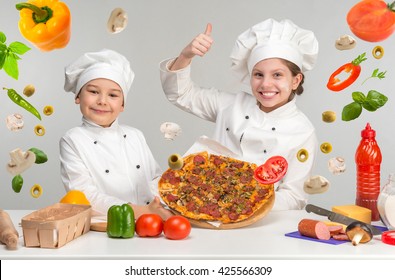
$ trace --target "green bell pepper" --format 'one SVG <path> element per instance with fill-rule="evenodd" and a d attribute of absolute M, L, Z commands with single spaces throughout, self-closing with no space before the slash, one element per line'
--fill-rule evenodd
<path fill-rule="evenodd" d="M 128 204 L 124 204 L 122 205 L 115 205 L 111 206 L 108 210 L 107 217 L 107 234 L 109 237 L 122 238 L 133 238 L 135 231 L 135 221 L 133 208 Z"/>

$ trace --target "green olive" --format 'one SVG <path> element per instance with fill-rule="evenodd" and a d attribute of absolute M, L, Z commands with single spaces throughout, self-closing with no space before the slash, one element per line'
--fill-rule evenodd
<path fill-rule="evenodd" d="M 41 196 L 43 191 L 41 186 L 38 184 L 36 184 L 32 186 L 30 192 L 32 197 L 37 198 Z"/>
<path fill-rule="evenodd" d="M 23 94 L 28 97 L 32 96 L 34 94 L 35 90 L 35 89 L 34 85 L 28 84 L 30 85 L 25 86 L 24 91 L 23 89 Z"/>
<path fill-rule="evenodd" d="M 335 121 L 336 119 L 336 113 L 332 111 L 324 111 L 322 114 L 322 120 L 325 122 L 330 123 Z"/>
<path fill-rule="evenodd" d="M 307 150 L 305 149 L 300 149 L 297 154 L 297 158 L 300 162 L 304 162 L 308 159 L 308 155 L 309 155 Z"/>
<path fill-rule="evenodd" d="M 168 164 L 170 168 L 174 170 L 178 170 L 182 168 L 184 164 L 183 159 L 179 154 L 172 154 L 168 159 Z"/>
<path fill-rule="evenodd" d="M 383 57 L 384 53 L 384 48 L 381 46 L 378 46 L 374 47 L 372 51 L 372 55 L 375 57 L 373 58 L 380 59 Z"/>
<path fill-rule="evenodd" d="M 320 150 L 324 153 L 326 154 L 331 152 L 332 150 L 332 146 L 329 142 L 325 142 L 320 145 Z"/>

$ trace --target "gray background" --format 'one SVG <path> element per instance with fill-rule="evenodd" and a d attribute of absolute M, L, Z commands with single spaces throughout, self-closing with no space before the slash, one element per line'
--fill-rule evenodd
<path fill-rule="evenodd" d="M 182 48 L 198 34 L 204 31 L 207 21 L 212 23 L 214 44 L 211 51 L 203 58 L 196 58 L 193 63 L 193 78 L 203 86 L 211 86 L 233 91 L 237 90 L 229 70 L 230 62 L 229 55 L 237 36 L 251 26 L 270 17 L 278 20 L 289 18 L 298 25 L 315 32 L 320 44 L 320 53 L 316 68 L 306 74 L 305 92 L 298 100 L 298 104 L 315 125 L 320 143 L 326 141 L 332 143 L 333 151 L 329 154 L 318 153 L 314 172 L 327 178 L 332 183 L 327 193 L 311 196 L 311 202 L 325 207 L 355 203 L 355 184 L 356 180 L 354 154 L 360 139 L 360 132 L 369 121 L 377 133 L 377 139 L 383 155 L 381 179 L 383 185 L 389 174 L 395 171 L 393 165 L 394 151 L 392 142 L 394 133 L 393 88 L 394 36 L 380 43 L 385 49 L 384 57 L 380 60 L 373 58 L 370 51 L 378 44 L 358 40 L 356 48 L 346 51 L 338 51 L 334 46 L 335 39 L 344 34 L 351 34 L 346 22 L 347 11 L 359 1 L 315 0 L 202 0 L 198 1 L 182 0 L 116 0 L 102 0 L 66 1 L 72 13 L 72 38 L 66 48 L 49 52 L 41 52 L 23 38 L 18 29 L 19 12 L 15 8 L 17 1 L 1 0 L 0 30 L 7 35 L 7 44 L 18 40 L 33 48 L 19 60 L 20 78 L 16 81 L 0 70 L 0 102 L 2 123 L 0 127 L 0 160 L 4 167 L 0 169 L 0 209 L 36 209 L 56 203 L 65 193 L 60 179 L 58 140 L 69 129 L 80 124 L 81 115 L 72 95 L 63 91 L 64 67 L 83 53 L 108 48 L 113 49 L 123 54 L 130 60 L 136 75 L 126 106 L 120 118 L 121 122 L 138 128 L 143 131 L 155 157 L 164 170 L 167 166 L 167 158 L 172 153 L 184 153 L 200 135 L 212 136 L 214 125 L 182 111 L 169 103 L 165 98 L 160 85 L 158 65 L 161 60 L 178 55 Z M 9 152 L 17 147 L 26 150 L 31 147 L 40 148 L 48 154 L 49 160 L 46 164 L 34 166 L 22 174 L 25 182 L 21 192 L 17 195 L 11 188 L 12 176 L 4 169 L 9 160 Z M 342 107 L 351 102 L 351 93 L 357 90 L 366 93 L 372 88 L 388 96 L 389 100 L 384 107 L 373 113 L 364 110 L 358 119 L 348 122 L 341 121 Z M 330 92 L 326 87 L 327 79 L 333 71 L 343 64 L 352 60 L 363 52 L 367 52 L 368 61 L 363 62 L 361 76 L 352 86 L 341 92 Z M 54 105 L 55 112 L 51 117 L 44 116 L 41 122 L 9 100 L 2 87 L 14 88 L 21 93 L 26 84 L 34 84 L 37 92 L 28 100 L 40 110 L 46 105 Z M 111 34 L 105 29 L 110 12 L 117 7 L 121 7 L 127 11 L 129 20 L 127 28 L 121 33 Z M 158 128 L 164 121 L 177 122 L 182 128 L 182 134 L 173 141 L 165 140 Z M 23 114 L 25 121 L 24 130 L 12 132 L 5 127 L 5 117 L 15 112 Z M 340 175 L 332 175 L 327 168 L 327 160 L 337 156 L 345 157 L 348 171 Z M 370 75 L 376 67 L 388 71 L 385 80 L 372 79 L 361 86 L 362 81 Z M 326 109 L 337 112 L 338 120 L 330 124 L 322 122 L 321 115 Z M 36 199 L 30 196 L 30 187 L 36 183 L 43 187 L 43 195 Z M 34 135 L 33 128 L 40 123 L 46 128 L 46 134 L 41 137 Z"/>

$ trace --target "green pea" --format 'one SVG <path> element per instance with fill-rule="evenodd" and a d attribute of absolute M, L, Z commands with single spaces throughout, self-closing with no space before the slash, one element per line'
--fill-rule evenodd
<path fill-rule="evenodd" d="M 20 192 L 23 185 L 23 180 L 22 176 L 18 174 L 19 175 L 14 176 L 13 180 L 12 181 L 12 188 L 14 191 L 14 192 L 18 193 Z"/>

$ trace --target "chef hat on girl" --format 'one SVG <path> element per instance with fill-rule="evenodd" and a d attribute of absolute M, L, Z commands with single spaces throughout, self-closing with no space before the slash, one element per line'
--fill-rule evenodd
<path fill-rule="evenodd" d="M 111 80 L 117 83 L 122 89 L 125 101 L 135 76 L 131 68 L 128 60 L 122 55 L 114 51 L 106 49 L 104 49 L 98 52 L 92 52 L 86 53 L 65 68 L 65 80 L 64 89 L 68 92 L 73 92 L 77 96 L 83 86 L 88 82 L 94 79 L 103 78 Z"/>
<path fill-rule="evenodd" d="M 237 39 L 231 54 L 232 65 L 231 68 L 240 78 L 243 83 L 249 84 L 250 80 L 250 75 L 255 64 L 262 60 L 270 58 L 281 58 L 292 62 L 298 66 L 304 72 L 310 70 L 314 67 L 318 53 L 318 42 L 313 32 L 299 27 L 289 20 L 283 20 L 279 22 L 272 19 L 268 19 L 253 26 L 241 34 Z"/>

